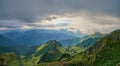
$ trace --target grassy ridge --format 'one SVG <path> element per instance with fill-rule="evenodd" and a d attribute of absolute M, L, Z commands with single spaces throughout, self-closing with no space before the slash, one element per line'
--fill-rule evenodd
<path fill-rule="evenodd" d="M 120 49 L 120 30 L 117 30 L 113 32 L 103 38 L 94 45 L 84 52 L 82 53 L 80 53 L 72 57 L 67 60 L 69 62 L 65 64 L 67 65 L 76 66 L 77 64 L 81 66 L 119 66 L 120 64 L 120 51 L 119 53 Z"/>

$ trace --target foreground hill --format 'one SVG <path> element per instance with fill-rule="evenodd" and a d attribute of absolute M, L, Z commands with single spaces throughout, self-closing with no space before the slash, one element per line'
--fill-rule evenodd
<path fill-rule="evenodd" d="M 68 59 L 70 61 L 65 65 L 73 66 L 77 66 L 75 65 L 82 66 L 120 66 L 120 51 L 119 53 L 120 49 L 120 30 L 117 30 L 113 32 L 104 37 L 94 45 L 84 52 L 82 53 L 80 53 Z"/>
<path fill-rule="evenodd" d="M 4 53 L 6 54 L 1 54 L 0 57 L 0 66 L 23 66 L 21 62 L 20 56 L 19 58 L 15 53 Z"/>
<path fill-rule="evenodd" d="M 67 57 L 71 56 L 65 52 L 67 51 L 62 47 L 61 43 L 59 43 L 59 42 L 55 40 L 51 40 L 45 43 L 39 47 L 37 49 L 35 52 L 34 56 L 36 57 L 34 59 L 38 60 L 37 61 L 37 63 L 44 62 L 49 62 L 58 61 L 66 57 Z"/>

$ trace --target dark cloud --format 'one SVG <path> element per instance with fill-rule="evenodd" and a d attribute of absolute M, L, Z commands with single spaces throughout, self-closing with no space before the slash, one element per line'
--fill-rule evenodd
<path fill-rule="evenodd" d="M 4 0 L 0 0 L 0 19 L 18 19 L 30 22 L 33 21 L 34 21 L 34 18 L 35 20 L 37 16 L 41 16 L 41 17 L 45 15 L 45 14 L 49 14 L 49 12 L 53 12 L 51 10 L 53 9 L 49 8 L 48 3 L 50 2 L 46 3 L 48 2 L 43 0 L 38 1 L 40 0 L 13 0 L 9 1 L 11 0 L 6 1 Z M 48 9 L 47 7 L 48 5 Z"/>
<path fill-rule="evenodd" d="M 120 0 L 0 0 L 0 29 L 3 28 L 20 28 L 24 26 L 25 27 L 31 27 L 35 28 L 40 27 L 38 28 L 55 27 L 61 27 L 69 25 L 70 24 L 65 23 L 53 25 L 46 24 L 42 25 L 41 24 L 43 20 L 50 21 L 55 20 L 53 19 L 58 19 L 59 17 L 65 16 L 67 14 L 73 17 L 73 18 L 79 16 L 85 17 L 85 19 L 89 21 L 88 25 L 85 25 L 90 27 L 92 26 L 88 26 L 92 23 L 94 24 L 105 25 L 113 25 L 111 28 L 107 27 L 106 30 L 111 30 L 114 26 L 117 28 L 119 27 L 120 23 L 118 19 L 120 18 Z M 97 18 L 96 17 L 99 16 L 111 16 L 111 19 Z M 113 19 L 112 21 L 112 17 L 115 18 L 113 17 L 117 18 L 115 20 Z M 97 31 L 99 29 L 98 27 L 97 29 L 95 25 L 94 25 Z M 54 16 L 52 15 L 55 15 L 60 16 L 58 17 Z M 85 13 L 85 15 L 81 15 L 84 13 Z M 116 25 L 117 25 L 119 26 L 116 27 Z M 81 21 L 80 25 L 82 23 Z M 102 31 L 101 27 L 100 28 Z M 78 25 L 79 27 L 79 24 Z M 71 26 L 70 27 L 71 29 Z"/>
<path fill-rule="evenodd" d="M 111 15 L 120 16 L 120 7 L 119 9 L 120 3 L 119 5 L 120 0 L 0 0 L 0 19 L 16 19 L 23 20 L 27 22 L 34 22 L 38 16 L 41 18 L 47 15 L 56 14 L 72 13 L 74 13 L 78 12 L 78 13 L 83 10 L 85 10 L 95 13 L 93 12 L 100 13 L 106 13 Z"/>
<path fill-rule="evenodd" d="M 4 25 L 0 25 L 0 28 L 18 28 L 18 26 L 14 27 L 16 26 Z"/>
<path fill-rule="evenodd" d="M 19 25 L 13 24 L 14 25 L 6 24 L 0 24 L 0 28 L 19 28 L 23 26 Z"/>
<path fill-rule="evenodd" d="M 51 17 L 46 17 L 45 20 L 47 21 L 51 21 L 57 19 L 57 17 L 55 16 L 49 16 Z"/>

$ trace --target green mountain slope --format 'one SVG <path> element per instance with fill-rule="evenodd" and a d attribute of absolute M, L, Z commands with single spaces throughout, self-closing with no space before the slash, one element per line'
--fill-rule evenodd
<path fill-rule="evenodd" d="M 71 39 L 59 40 L 60 44 L 61 42 L 64 47 L 78 45 L 76 46 L 80 46 L 84 48 L 88 48 L 88 47 L 93 45 L 95 43 L 101 38 L 106 35 L 96 32 L 98 33 L 91 34 L 84 37 L 80 38 Z"/>
<path fill-rule="evenodd" d="M 66 49 L 67 53 L 68 53 L 72 56 L 76 55 L 76 54 L 84 51 L 86 49 L 79 46 L 68 46 Z"/>
<path fill-rule="evenodd" d="M 24 56 L 28 57 L 35 53 L 36 50 L 39 46 L 34 45 L 30 47 L 25 51 Z"/>
<path fill-rule="evenodd" d="M 82 38 L 73 38 L 75 39 L 71 39 L 59 40 L 60 43 L 62 43 L 63 47 L 74 46 L 74 45 L 79 43 L 81 39 Z"/>
<path fill-rule="evenodd" d="M 93 33 L 95 34 L 91 34 L 82 38 L 81 38 L 80 42 L 75 46 L 79 46 L 83 48 L 87 48 L 91 46 L 96 43 L 96 42 L 100 40 L 100 37 L 101 39 L 104 35 L 105 34 L 97 33 Z"/>
<path fill-rule="evenodd" d="M 80 53 L 68 59 L 68 63 L 66 65 L 74 66 L 78 65 L 79 66 L 120 66 L 120 30 L 117 30 L 113 32 L 104 37 L 94 45 L 85 51 L 86 52 Z"/>
<path fill-rule="evenodd" d="M 14 53 L 4 53 L 6 54 L 1 54 L 0 57 L 0 66 L 22 66 L 21 59 Z"/>
<path fill-rule="evenodd" d="M 61 60 L 62 58 L 66 57 L 67 54 L 69 58 L 69 54 L 66 53 L 66 50 L 62 47 L 61 43 L 59 43 L 58 41 L 55 40 L 51 40 L 45 43 L 39 47 L 37 48 L 37 50 L 35 51 L 35 54 L 34 54 L 34 59 L 36 59 L 37 63 L 40 63 L 40 62 L 52 62 L 52 61 L 58 61 Z M 65 56 L 64 56 L 65 55 Z"/>
<path fill-rule="evenodd" d="M 93 45 L 98 41 L 104 36 L 106 35 L 99 33 L 93 33 L 95 34 L 91 34 L 86 36 L 82 38 L 79 38 L 79 40 L 77 40 L 77 44 L 74 44 L 76 45 L 66 47 L 67 52 L 71 55 L 73 56 L 74 55 L 78 53 L 82 52 Z M 71 41 L 72 41 L 72 40 L 71 39 Z M 73 39 L 73 41 L 74 41 L 74 40 Z M 67 44 L 67 41 L 66 42 Z"/>

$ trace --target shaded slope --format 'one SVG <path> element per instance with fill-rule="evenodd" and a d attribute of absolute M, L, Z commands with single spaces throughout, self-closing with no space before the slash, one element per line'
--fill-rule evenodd
<path fill-rule="evenodd" d="M 0 54 L 11 52 L 13 52 L 19 55 L 23 55 L 24 54 L 26 49 L 27 49 L 26 46 L 23 46 L 19 44 L 8 38 L 4 36 L 0 35 Z"/>
<path fill-rule="evenodd" d="M 82 38 L 73 38 L 75 39 L 71 39 L 59 40 L 60 44 L 61 42 L 64 47 L 70 46 L 74 46 L 74 45 L 79 43 L 81 39 Z"/>
<path fill-rule="evenodd" d="M 10 39 L 9 39 L 6 37 L 2 35 L 0 35 L 0 46 L 13 46 L 17 44 L 17 43 Z"/>

